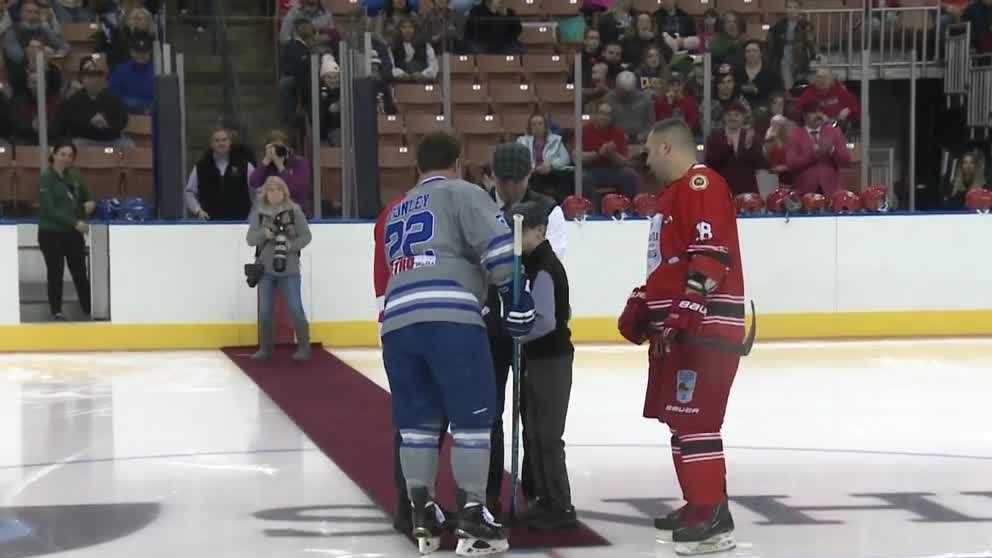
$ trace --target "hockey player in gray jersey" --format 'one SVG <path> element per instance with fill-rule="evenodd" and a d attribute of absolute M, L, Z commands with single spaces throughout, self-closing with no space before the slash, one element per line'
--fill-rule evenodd
<path fill-rule="evenodd" d="M 400 459 L 413 509 L 414 533 L 422 553 L 432 552 L 439 544 L 444 515 L 433 499 L 441 428 L 446 416 L 453 436 L 452 469 L 458 489 L 456 532 L 459 538 L 457 555 L 470 556 L 506 551 L 508 545 L 505 532 L 485 507 L 490 445 L 490 432 L 496 406 L 496 391 L 488 338 L 481 313 L 489 284 L 497 285 L 504 300 L 504 327 L 516 338 L 527 334 L 534 324 L 534 302 L 525 291 L 516 305 L 511 302 L 513 238 L 500 210 L 481 188 L 460 179 L 460 146 L 457 139 L 445 131 L 426 135 L 417 148 L 418 184 L 390 209 L 384 223 L 383 248 L 390 270 L 382 322 L 383 357 L 392 395 L 394 421 L 401 435 Z"/>

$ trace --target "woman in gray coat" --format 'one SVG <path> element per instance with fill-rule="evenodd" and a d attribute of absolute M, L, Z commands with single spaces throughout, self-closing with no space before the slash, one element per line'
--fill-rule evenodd
<path fill-rule="evenodd" d="M 303 210 L 291 200 L 287 184 L 277 176 L 269 176 L 259 191 L 258 199 L 249 216 L 248 245 L 258 247 L 258 262 L 264 266 L 264 273 L 258 284 L 260 295 L 259 329 L 260 333 L 260 349 L 251 357 L 257 360 L 271 359 L 273 348 L 273 309 L 275 288 L 281 289 L 291 313 L 297 338 L 298 347 L 292 358 L 296 360 L 306 360 L 310 357 L 309 327 L 302 303 L 300 263 L 300 251 L 311 242 L 312 237 Z"/>

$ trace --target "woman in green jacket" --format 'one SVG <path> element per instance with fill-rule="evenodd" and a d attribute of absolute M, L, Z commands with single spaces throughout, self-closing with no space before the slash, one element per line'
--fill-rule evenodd
<path fill-rule="evenodd" d="M 58 322 L 66 319 L 62 311 L 62 298 L 64 269 L 67 263 L 83 311 L 88 317 L 91 311 L 90 288 L 85 260 L 85 235 L 89 230 L 86 218 L 95 210 L 95 203 L 77 171 L 71 168 L 76 156 L 76 147 L 69 141 L 56 141 L 49 157 L 49 166 L 40 176 L 40 210 L 38 240 L 47 269 L 47 290 L 52 318 Z"/>

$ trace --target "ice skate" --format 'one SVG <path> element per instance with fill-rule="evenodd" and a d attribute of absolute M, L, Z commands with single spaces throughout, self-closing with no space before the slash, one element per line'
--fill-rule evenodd
<path fill-rule="evenodd" d="M 477 556 L 494 554 L 507 551 L 509 547 L 508 540 L 501 524 L 497 523 L 487 508 L 479 503 L 468 503 L 459 511 L 457 520 L 456 533 L 459 539 L 455 553 L 460 556 Z"/>
<path fill-rule="evenodd" d="M 702 510 L 694 510 L 683 520 L 683 524 L 673 532 L 674 551 L 679 555 L 690 556 L 714 553 L 729 550 L 736 547 L 736 541 L 734 535 L 734 523 L 726 500 L 710 511 Z"/>
<path fill-rule="evenodd" d="M 441 536 L 444 529 L 445 517 L 440 507 L 430 497 L 426 489 L 421 488 L 413 490 L 412 497 L 412 520 L 413 526 L 412 533 L 418 544 L 418 548 L 421 555 L 429 554 L 440 548 Z"/>
<path fill-rule="evenodd" d="M 673 531 L 679 527 L 682 517 L 688 508 L 688 503 L 680 508 L 672 511 L 664 517 L 654 518 L 654 525 L 657 530 L 666 531 Z"/>

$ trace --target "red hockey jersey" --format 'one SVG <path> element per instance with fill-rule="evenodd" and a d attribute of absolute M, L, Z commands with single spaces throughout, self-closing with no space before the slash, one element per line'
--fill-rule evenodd
<path fill-rule="evenodd" d="M 379 312 L 379 321 L 382 322 L 382 315 L 389 278 L 391 274 L 386 257 L 384 231 L 386 219 L 395 205 L 404 199 L 403 194 L 391 200 L 378 216 L 374 228 L 373 286 Z"/>
<path fill-rule="evenodd" d="M 724 179 L 716 171 L 697 163 L 681 178 L 668 186 L 658 197 L 658 213 L 652 218 L 648 248 L 646 294 L 652 329 L 659 329 L 667 316 L 673 300 L 684 293 L 692 259 L 700 257 L 700 262 L 693 263 L 692 269 L 703 269 L 708 283 L 707 314 L 697 335 L 719 337 L 738 342 L 744 337 L 744 286 L 735 209 L 730 189 Z"/>

